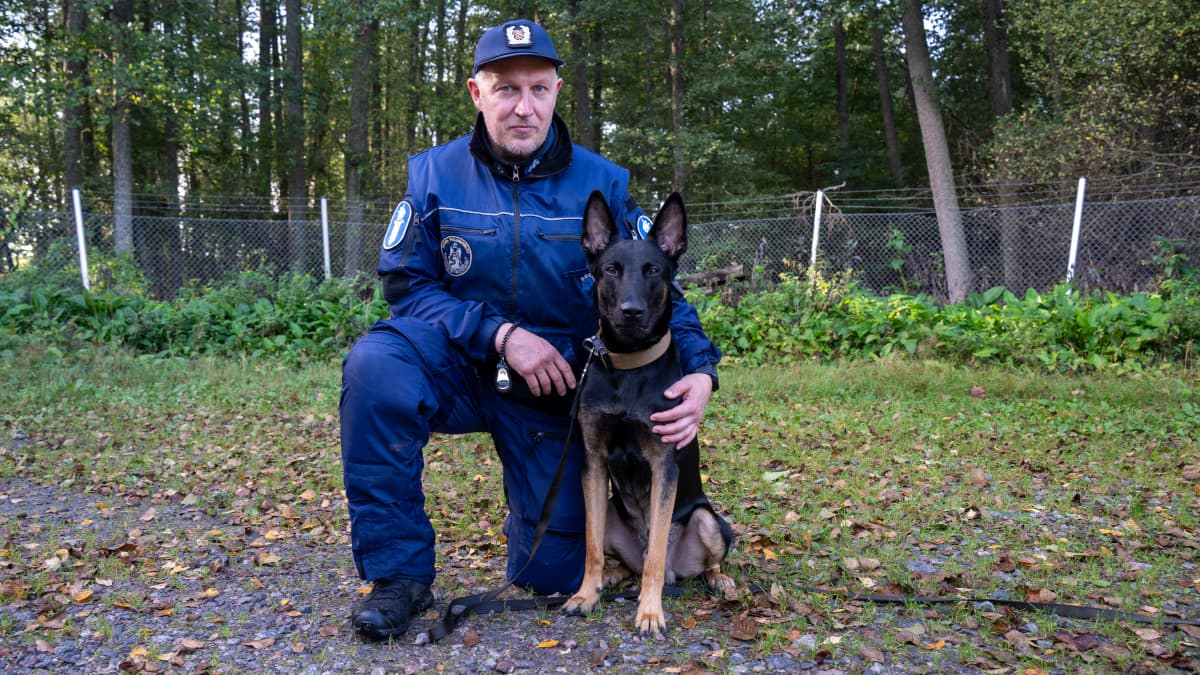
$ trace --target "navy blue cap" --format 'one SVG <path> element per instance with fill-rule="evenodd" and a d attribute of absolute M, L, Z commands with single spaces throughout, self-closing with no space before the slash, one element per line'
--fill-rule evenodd
<path fill-rule="evenodd" d="M 543 58 L 554 63 L 556 67 L 564 64 L 558 56 L 552 40 L 544 29 L 531 21 L 523 19 L 516 19 L 487 30 L 480 38 L 475 51 L 473 74 L 486 64 L 517 56 L 531 56 Z"/>

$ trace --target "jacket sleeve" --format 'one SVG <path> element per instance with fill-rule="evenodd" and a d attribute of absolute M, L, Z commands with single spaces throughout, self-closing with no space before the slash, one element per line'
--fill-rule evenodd
<path fill-rule="evenodd" d="M 397 208 L 385 236 L 378 269 L 391 316 L 416 318 L 444 329 L 452 343 L 462 348 L 469 358 L 483 361 L 491 352 L 495 334 L 504 321 L 499 312 L 485 302 L 461 299 L 448 292 L 439 241 L 439 225 L 436 212 L 425 201 L 425 197 L 414 185 L 415 168 L 410 162 L 410 179 L 406 198 Z M 405 203 L 411 211 L 407 224 L 397 221 L 404 218 Z"/>
<path fill-rule="evenodd" d="M 711 375 L 715 391 L 718 387 L 717 365 L 722 357 L 721 352 L 704 332 L 695 309 L 686 300 L 681 290 L 676 283 L 672 293 L 672 308 L 671 333 L 679 348 L 685 374 L 700 373 Z M 649 228 L 649 218 L 637 205 L 626 189 L 619 199 L 610 199 L 616 222 L 624 224 L 627 234 L 641 238 Z"/>

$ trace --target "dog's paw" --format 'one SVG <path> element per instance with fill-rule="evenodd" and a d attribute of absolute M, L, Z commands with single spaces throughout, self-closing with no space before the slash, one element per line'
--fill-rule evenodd
<path fill-rule="evenodd" d="M 660 603 L 656 606 L 648 606 L 640 603 L 635 618 L 635 626 L 638 632 L 643 636 L 663 637 L 662 636 L 666 628 L 666 619 Z"/>
<path fill-rule="evenodd" d="M 705 577 L 707 584 L 712 591 L 720 596 L 727 601 L 733 601 L 737 600 L 737 592 L 735 583 L 730 577 L 718 571 L 709 571 L 705 573 Z"/>
<path fill-rule="evenodd" d="M 603 584 L 604 588 L 614 588 L 630 577 L 633 573 L 629 568 L 624 565 L 619 565 L 606 568 L 603 574 Z"/>
<path fill-rule="evenodd" d="M 598 593 L 587 593 L 580 591 L 573 596 L 563 605 L 562 610 L 564 613 L 576 615 L 586 615 L 591 613 L 599 603 L 600 597 Z"/>

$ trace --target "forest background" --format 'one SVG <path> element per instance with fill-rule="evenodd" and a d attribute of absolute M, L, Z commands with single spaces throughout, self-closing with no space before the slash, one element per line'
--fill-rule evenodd
<path fill-rule="evenodd" d="M 88 238 L 123 253 L 136 248 L 135 215 L 171 215 L 209 203 L 301 223 L 316 207 L 316 195 L 329 197 L 348 223 L 382 221 L 403 192 L 407 155 L 468 132 L 475 115 L 465 91 L 475 40 L 484 29 L 516 15 L 532 18 L 548 27 L 565 62 L 559 108 L 579 142 L 632 169 L 634 197 L 651 206 L 671 190 L 682 191 L 696 213 L 734 208 L 836 185 L 878 208 L 913 203 L 911 188 L 924 189 L 937 212 L 949 300 L 961 300 L 972 288 L 958 208 L 976 198 L 1000 205 L 1089 176 L 1134 192 L 1174 185 L 1200 165 L 1200 10 L 1196 2 L 1095 0 L 1067 3 L 1039 1 L 905 2 L 675 0 L 650 6 L 625 0 L 480 3 L 448 0 L 164 0 L 63 0 L 60 4 L 0 0 L 0 188 L 5 218 L 0 227 L 0 265 L 11 268 L 71 233 L 65 221 L 30 227 L 17 216 L 24 210 L 65 210 L 71 189 L 79 187 L 92 208 L 114 214 Z M 371 260 L 346 260 L 345 270 L 367 267 Z M 1005 255 L 1020 255 L 1020 243 L 1009 239 Z M 301 255 L 297 226 L 292 255 Z"/>

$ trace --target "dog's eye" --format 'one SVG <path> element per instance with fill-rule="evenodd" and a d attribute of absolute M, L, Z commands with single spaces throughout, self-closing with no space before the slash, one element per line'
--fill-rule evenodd
<path fill-rule="evenodd" d="M 661 275 L 662 269 L 656 265 L 648 265 L 645 270 L 645 274 L 652 277 Z"/>
<path fill-rule="evenodd" d="M 609 276 L 616 276 L 620 274 L 620 268 L 614 264 L 610 264 L 604 267 L 604 273 Z"/>

